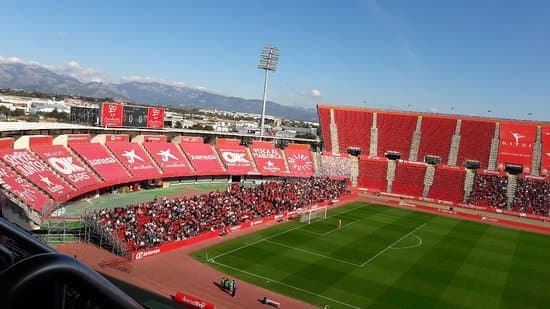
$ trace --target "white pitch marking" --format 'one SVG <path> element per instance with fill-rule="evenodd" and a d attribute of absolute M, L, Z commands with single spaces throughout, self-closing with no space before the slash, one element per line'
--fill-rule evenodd
<path fill-rule="evenodd" d="M 227 268 L 232 269 L 257 278 L 276 283 L 298 291 L 322 298 L 345 306 L 351 308 L 360 309 L 360 307 L 353 305 L 334 299 L 313 292 L 282 282 L 263 276 L 250 272 L 234 267 L 217 262 L 213 262 L 213 263 Z"/>
<path fill-rule="evenodd" d="M 400 241 L 405 238 L 411 234 L 415 232 L 426 225 L 428 223 L 425 223 L 411 231 L 393 243 L 391 244 L 381 251 L 374 256 L 369 259 L 365 262 L 360 265 L 360 267 L 363 267 L 380 255 L 382 254 Z"/>
<path fill-rule="evenodd" d="M 321 254 L 303 249 L 292 246 L 277 242 L 269 240 L 266 240 L 266 242 L 272 243 L 283 247 L 313 255 L 321 257 L 327 259 L 331 260 L 350 265 L 358 267 L 360 267 L 360 264 L 358 264 L 351 262 L 339 259 Z"/>
<path fill-rule="evenodd" d="M 409 249 L 416 248 L 422 246 L 423 243 L 422 238 L 421 238 L 415 234 L 412 234 L 412 236 L 416 237 L 418 241 L 418 243 L 414 245 L 399 247 L 392 247 L 389 249 L 396 250 Z"/>

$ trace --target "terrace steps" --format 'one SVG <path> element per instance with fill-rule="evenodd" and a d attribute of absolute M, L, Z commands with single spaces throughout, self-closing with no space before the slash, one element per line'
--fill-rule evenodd
<path fill-rule="evenodd" d="M 426 198 L 428 196 L 430 189 L 433 184 L 435 173 L 435 166 L 430 164 L 430 165 L 427 166 L 424 181 L 424 187 L 423 191 L 422 196 Z"/>
<path fill-rule="evenodd" d="M 458 153 L 460 145 L 461 136 L 460 133 L 462 120 L 458 119 L 456 124 L 455 131 L 451 139 L 451 144 L 448 159 L 447 165 L 454 166 L 458 165 L 457 164 Z"/>
<path fill-rule="evenodd" d="M 533 146 L 533 150 L 532 165 L 530 173 L 533 176 L 540 176 L 541 169 L 542 149 L 542 144 L 541 140 L 542 136 L 542 129 L 539 125 L 536 130 L 536 138 L 535 142 Z"/>
<path fill-rule="evenodd" d="M 491 141 L 490 152 L 488 164 L 488 169 L 491 170 L 496 170 L 497 159 L 498 157 L 498 153 L 500 141 L 499 136 L 500 128 L 500 124 L 496 122 L 495 127 L 494 135 Z"/>
<path fill-rule="evenodd" d="M 471 191 L 472 192 L 474 180 L 476 174 L 474 170 L 467 169 L 466 172 L 466 176 L 464 182 L 464 188 L 465 192 L 464 197 L 464 202 L 466 202 L 466 201 L 470 195 Z"/>
<path fill-rule="evenodd" d="M 253 166 L 253 170 L 258 173 L 259 173 L 259 170 L 256 163 L 253 159 L 253 157 L 249 147 L 245 147 L 248 157 L 251 158 L 251 165 Z M 314 161 L 315 163 L 315 159 L 314 157 Z"/>
<path fill-rule="evenodd" d="M 415 130 L 413 133 L 412 138 L 411 146 L 409 156 L 409 161 L 417 161 L 421 139 L 422 134 L 421 130 L 422 122 L 422 116 L 417 117 L 417 122 Z"/>
<path fill-rule="evenodd" d="M 377 112 L 373 113 L 373 121 L 372 126 L 370 132 L 370 139 L 369 156 L 377 156 L 378 148 L 378 137 L 377 118 Z"/>
<path fill-rule="evenodd" d="M 220 157 L 218 152 L 216 148 L 212 145 L 210 145 L 211 149 L 212 149 L 212 153 L 215 155 L 216 159 L 218 162 L 220 166 L 223 171 L 227 171 L 227 168 L 224 163 Z"/>
<path fill-rule="evenodd" d="M 393 179 L 394 181 L 395 179 L 396 161 L 394 160 L 388 160 L 387 172 L 386 176 L 387 184 L 387 192 L 391 193 Z"/>
<path fill-rule="evenodd" d="M 506 194 L 507 196 L 507 203 L 508 209 L 511 209 L 513 205 L 517 187 L 517 180 L 518 176 L 516 175 L 508 174 L 507 179 L 508 177 L 507 190 Z"/>
<path fill-rule="evenodd" d="M 338 133 L 338 129 L 335 121 L 335 117 L 334 113 L 335 113 L 334 109 L 330 109 L 330 132 L 331 144 L 332 148 L 331 150 L 333 154 L 339 154 L 339 148 Z"/>

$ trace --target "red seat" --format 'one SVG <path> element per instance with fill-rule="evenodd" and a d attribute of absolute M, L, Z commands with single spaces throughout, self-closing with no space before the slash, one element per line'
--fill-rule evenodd
<path fill-rule="evenodd" d="M 448 201 L 462 203 L 464 198 L 465 167 L 451 167 L 438 165 L 436 168 L 432 186 L 430 188 L 428 196 L 430 198 Z"/>
<path fill-rule="evenodd" d="M 426 168 L 426 165 L 422 163 L 414 164 L 416 163 L 398 162 L 396 167 L 395 178 L 392 184 L 392 193 L 413 196 L 422 196 L 424 185 L 424 180 Z"/>
<path fill-rule="evenodd" d="M 365 158 L 361 157 L 359 161 L 359 172 L 358 183 L 359 187 L 371 189 L 375 191 L 384 192 L 386 191 L 387 182 L 386 178 L 387 170 L 387 160 L 384 158 Z"/>

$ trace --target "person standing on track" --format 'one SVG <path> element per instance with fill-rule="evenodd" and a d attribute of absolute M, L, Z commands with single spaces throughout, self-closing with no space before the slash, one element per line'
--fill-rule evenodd
<path fill-rule="evenodd" d="M 234 279 L 232 282 L 232 297 L 234 297 L 236 293 L 237 285 L 236 281 Z"/>

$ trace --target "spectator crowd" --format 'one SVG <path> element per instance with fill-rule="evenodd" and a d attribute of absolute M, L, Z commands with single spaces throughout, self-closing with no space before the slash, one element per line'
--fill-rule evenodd
<path fill-rule="evenodd" d="M 110 209 L 103 209 L 90 215 L 90 219 L 99 224 L 106 232 L 114 234 L 125 241 L 129 250 L 134 250 L 156 246 L 166 242 L 179 241 L 209 231 L 222 230 L 252 220 L 282 213 L 286 211 L 296 210 L 319 202 L 336 200 L 342 195 L 351 194 L 345 182 L 324 178 L 312 177 L 307 179 L 293 180 L 285 180 L 278 182 L 266 182 L 254 187 L 246 187 L 241 184 L 231 184 L 226 191 L 215 191 L 198 196 L 156 199 L 153 201 Z"/>
<path fill-rule="evenodd" d="M 550 182 L 542 180 L 518 178 L 517 183 L 517 187 L 513 205 L 513 210 L 524 213 L 531 213 L 544 216 L 550 216 Z"/>
<path fill-rule="evenodd" d="M 351 165 L 349 157 L 342 157 L 321 155 L 321 161 L 322 163 L 321 168 L 317 172 L 319 176 L 336 177 L 351 178 Z"/>
<path fill-rule="evenodd" d="M 487 206 L 497 208 L 506 208 L 507 204 L 507 187 L 508 181 L 506 176 L 494 175 L 476 174 L 471 192 L 467 199 L 467 203 L 482 206 Z"/>

